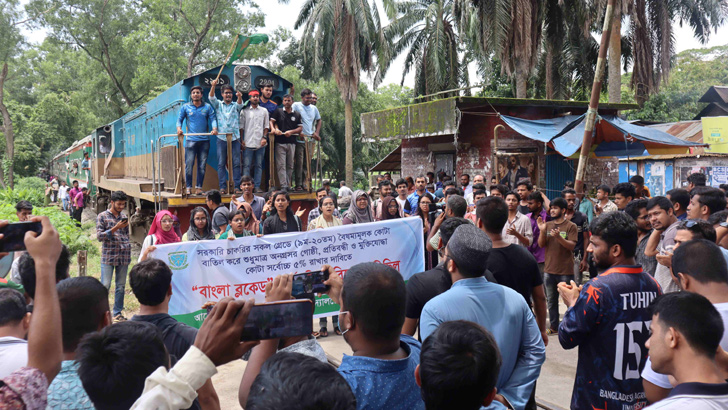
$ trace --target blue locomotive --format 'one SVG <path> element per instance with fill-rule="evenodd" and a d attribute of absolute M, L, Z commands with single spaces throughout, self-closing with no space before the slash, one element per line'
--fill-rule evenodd
<path fill-rule="evenodd" d="M 221 67 L 218 67 L 180 81 L 152 100 L 140 106 L 118 119 L 95 130 L 83 140 L 91 160 L 91 172 L 84 182 L 95 187 L 93 200 L 98 213 L 108 208 L 108 199 L 111 191 L 122 190 L 130 197 L 129 213 L 133 215 L 130 221 L 134 239 L 141 242 L 156 211 L 167 208 L 179 217 L 183 231 L 187 228 L 190 210 L 205 203 L 205 196 L 187 196 L 184 191 L 184 140 L 176 136 L 176 120 L 181 106 L 190 101 L 191 86 L 203 86 L 203 96 L 207 103 L 211 82 L 217 77 Z M 223 100 L 220 91 L 222 85 L 230 84 L 247 99 L 247 92 L 269 85 L 273 88 L 272 100 L 280 105 L 284 94 L 293 93 L 293 84 L 261 66 L 236 64 L 229 67 L 223 67 L 216 90 L 217 98 Z M 211 143 L 203 187 L 205 191 L 218 188 L 217 164 L 218 160 L 215 145 Z M 291 194 L 294 207 L 310 208 L 314 206 L 315 196 L 309 192 Z M 71 153 L 68 148 L 57 155 L 49 166 L 52 172 L 57 175 L 67 168 L 66 161 Z M 266 170 L 270 179 L 274 178 L 271 166 Z M 77 178 L 63 174 L 69 182 Z M 230 202 L 230 194 L 223 197 L 225 203 Z M 273 158 L 269 156 L 269 164 L 273 165 Z"/>

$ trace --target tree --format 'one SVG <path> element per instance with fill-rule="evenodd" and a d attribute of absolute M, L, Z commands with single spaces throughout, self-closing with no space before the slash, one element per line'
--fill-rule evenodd
<path fill-rule="evenodd" d="M 377 8 L 367 0 L 308 0 L 303 4 L 294 28 L 305 27 L 301 43 L 302 50 L 311 50 L 303 55 L 315 64 L 319 75 L 331 71 L 338 86 L 345 107 L 346 179 L 348 184 L 353 184 L 353 112 L 352 103 L 357 97 L 359 89 L 359 79 L 362 71 L 370 72 L 375 68 L 374 53 L 381 52 L 380 46 L 382 42 L 380 37 L 381 29 Z"/>
<path fill-rule="evenodd" d="M 461 63 L 459 44 L 459 36 L 456 30 L 452 13 L 453 4 L 452 0 L 411 0 L 396 3 L 397 16 L 384 29 L 384 38 L 392 43 L 390 55 L 386 61 L 380 61 L 379 68 L 375 80 L 377 86 L 381 82 L 393 59 L 403 52 L 407 51 L 402 77 L 402 84 L 407 74 L 415 68 L 415 95 L 428 95 L 439 92 L 458 88 L 466 83 L 467 65 Z"/>
<path fill-rule="evenodd" d="M 8 182 L 9 187 L 13 187 L 14 183 L 13 167 L 14 147 L 14 135 L 13 122 L 5 100 L 5 84 L 9 77 L 9 63 L 17 54 L 23 38 L 19 31 L 18 26 L 24 22 L 20 21 L 22 14 L 19 8 L 19 4 L 17 0 L 1 0 L 0 5 L 0 64 L 2 68 L 0 70 L 0 113 L 2 116 L 2 130 L 5 141 L 5 159 L 0 167 L 0 185 L 5 186 L 5 181 L 3 169 L 7 160 Z"/>
<path fill-rule="evenodd" d="M 677 0 L 673 1 L 649 0 L 617 0 L 610 44 L 609 65 L 609 102 L 619 102 L 621 93 L 621 74 L 622 42 L 620 38 L 622 17 L 629 16 L 628 40 L 632 48 L 633 60 L 633 74 L 631 78 L 630 86 L 635 95 L 635 101 L 640 105 L 644 103 L 650 94 L 658 92 L 661 84 L 668 82 L 674 51 L 674 40 L 673 25 L 676 21 L 680 24 L 687 23 L 693 30 L 695 36 L 703 43 L 707 42 L 711 30 L 716 29 L 722 25 L 728 5 L 727 0 Z M 596 6 L 596 10 L 604 10 L 606 0 L 600 0 Z"/>
<path fill-rule="evenodd" d="M 454 11 L 475 52 L 483 59 L 497 58 L 500 62 L 502 72 L 516 81 L 516 98 L 527 98 L 528 78 L 534 73 L 540 50 L 545 7 L 542 0 L 495 0 L 489 1 L 467 0 L 454 0 Z M 468 11 L 471 6 L 475 12 Z"/>

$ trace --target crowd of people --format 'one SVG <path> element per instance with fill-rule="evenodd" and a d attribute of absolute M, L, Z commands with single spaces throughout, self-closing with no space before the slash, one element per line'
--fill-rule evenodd
<path fill-rule="evenodd" d="M 211 143 L 215 144 L 218 161 L 217 167 L 219 190 L 224 195 L 228 193 L 228 179 L 231 173 L 235 190 L 229 194 L 243 194 L 238 188 L 242 177 L 252 177 L 254 193 L 263 193 L 263 170 L 267 149 L 273 154 L 278 185 L 282 190 L 302 191 L 309 188 L 310 166 L 315 141 L 320 141 L 321 116 L 316 105 L 319 98 L 308 88 L 300 92 L 301 101 L 295 102 L 292 95 L 286 94 L 277 102 L 272 99 L 273 88 L 270 84 L 247 92 L 247 102 L 243 104 L 243 94 L 227 84 L 221 87 L 222 102 L 216 98 L 216 88 L 219 80 L 213 80 L 208 96 L 209 104 L 203 100 L 203 90 L 201 86 L 191 86 L 191 101 L 181 106 L 176 124 L 179 137 L 185 136 L 185 170 L 186 194 L 191 195 L 194 181 L 194 195 L 202 195 L 207 161 Z M 231 144 L 228 148 L 227 135 L 231 135 Z M 228 170 L 228 159 L 230 159 L 232 170 Z M 196 182 L 192 177 L 196 170 Z"/>
<path fill-rule="evenodd" d="M 220 399 L 211 380 L 218 366 L 246 356 L 247 364 L 239 385 L 238 400 L 245 409 L 481 409 L 536 409 L 535 391 L 549 342 L 557 340 L 563 349 L 580 348 L 570 405 L 574 409 L 728 409 L 728 248 L 728 228 L 725 190 L 706 186 L 705 174 L 690 174 L 687 186 L 653 198 L 639 175 L 613 187 L 598 185 L 594 200 L 568 186 L 552 200 L 525 178 L 512 183 L 485 185 L 483 175 L 460 175 L 457 184 L 443 174 L 393 180 L 385 173 L 372 193 L 350 189 L 342 183 L 337 196 L 326 186 L 316 192 L 318 207 L 307 213 L 292 209 L 286 189 L 257 197 L 255 179 L 246 174 L 240 178 L 240 194 L 224 205 L 219 191 L 207 192 L 207 206 L 193 209 L 188 231 L 182 234 L 175 216 L 167 211 L 157 213 L 136 265 L 128 273 L 130 286 L 141 307 L 128 321 L 122 314 L 127 273 L 131 260 L 125 193 L 113 192 L 109 209 L 97 216 L 97 238 L 102 242 L 101 279 L 68 276 L 69 256 L 50 221 L 19 205 L 18 219 L 41 221 L 42 234 L 28 233 L 12 280 L 0 279 L 0 403 L 2 408 L 148 409 L 220 408 Z M 409 217 L 422 219 L 425 269 L 405 282 L 399 272 L 384 264 L 364 263 L 351 266 L 343 278 L 326 264 L 328 296 L 341 307 L 332 324 L 354 353 L 333 367 L 316 337 L 327 336 L 327 320 L 322 318 L 316 335 L 241 343 L 240 336 L 254 301 L 225 298 L 216 304 L 199 330 L 176 321 L 167 312 L 172 293 L 170 267 L 149 255 L 157 245 L 181 241 L 230 240 L 240 237 L 302 231 Z M 291 300 L 292 275 L 279 275 L 265 285 L 266 302 Z M 116 284 L 113 307 L 107 297 L 114 275 Z"/>

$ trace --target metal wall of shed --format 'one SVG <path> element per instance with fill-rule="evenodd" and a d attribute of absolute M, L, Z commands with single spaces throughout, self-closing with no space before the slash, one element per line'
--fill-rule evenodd
<path fill-rule="evenodd" d="M 574 181 L 575 167 L 574 161 L 555 153 L 550 155 L 545 155 L 545 188 L 547 196 L 551 199 L 559 197 L 566 181 Z"/>

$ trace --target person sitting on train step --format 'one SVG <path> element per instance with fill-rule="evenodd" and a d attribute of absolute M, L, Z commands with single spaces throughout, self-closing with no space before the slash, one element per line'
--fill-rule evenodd
<path fill-rule="evenodd" d="M 235 212 L 244 202 L 250 205 L 256 218 L 261 221 L 261 218 L 265 201 L 262 197 L 253 195 L 253 191 L 254 187 L 253 180 L 250 176 L 243 176 L 241 179 L 240 187 L 242 191 L 242 195 L 237 198 L 232 198 L 229 208 L 230 212 Z"/>
<path fill-rule="evenodd" d="M 210 132 L 208 126 L 208 121 L 211 125 L 212 129 L 211 134 L 216 136 L 218 132 L 218 126 L 215 111 L 210 104 L 204 102 L 202 87 L 194 85 L 191 89 L 191 102 L 183 105 L 180 110 L 176 124 L 177 128 L 177 134 L 181 137 L 184 133 L 182 127 L 183 121 L 187 118 L 187 132 L 191 134 L 202 134 Z M 197 162 L 197 180 L 195 194 L 199 195 L 203 193 L 202 189 L 206 168 L 206 164 L 210 146 L 210 141 L 208 136 L 204 135 L 187 135 L 185 143 L 185 171 L 186 191 L 187 195 L 191 194 L 193 174 L 193 169 L 196 158 Z"/>
<path fill-rule="evenodd" d="M 223 100 L 221 103 L 215 96 L 215 90 L 218 80 L 212 80 L 209 96 L 209 100 L 215 112 L 219 128 L 219 133 L 216 140 L 216 145 L 218 160 L 217 172 L 220 191 L 223 195 L 227 193 L 228 172 L 227 163 L 228 153 L 227 138 L 226 134 L 232 134 L 231 150 L 232 160 L 234 187 L 240 186 L 241 168 L 240 128 L 239 119 L 240 112 L 243 108 L 242 92 L 237 92 L 237 102 L 233 101 L 234 88 L 229 85 L 222 85 L 222 94 Z"/>
<path fill-rule="evenodd" d="M 259 88 L 260 96 L 260 100 L 259 105 L 269 111 L 269 116 L 271 120 L 275 112 L 278 108 L 278 104 L 271 100 L 273 92 L 273 87 L 270 83 Z"/>
<path fill-rule="evenodd" d="M 243 145 L 244 149 L 243 164 L 243 176 L 250 176 L 250 171 L 251 165 L 255 165 L 254 178 L 255 192 L 262 192 L 260 187 L 261 183 L 263 167 L 263 163 L 265 156 L 265 148 L 268 142 L 268 134 L 270 127 L 270 119 L 268 111 L 264 108 L 259 106 L 259 92 L 255 90 L 249 93 L 249 106 L 241 111 L 240 118 L 240 127 L 243 131 Z"/>
<path fill-rule="evenodd" d="M 275 156 L 276 170 L 280 186 L 283 190 L 291 187 L 294 167 L 294 160 L 296 141 L 302 129 L 302 121 L 301 114 L 292 110 L 293 99 L 291 95 L 286 94 L 283 98 L 283 106 L 274 111 L 271 118 L 271 129 L 275 136 Z"/>
<path fill-rule="evenodd" d="M 310 177 L 307 173 L 306 160 L 306 137 L 310 137 L 318 141 L 322 140 L 319 135 L 322 123 L 320 114 L 316 106 L 312 104 L 312 93 L 310 89 L 303 89 L 300 94 L 302 101 L 294 103 L 292 107 L 294 111 L 300 113 L 303 127 L 301 137 L 297 141 L 295 152 L 295 169 L 296 185 L 295 189 L 299 191 L 303 190 L 303 185 L 307 183 L 307 178 Z"/>

